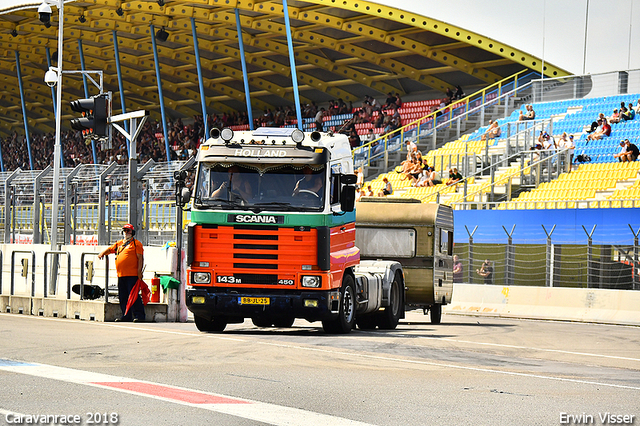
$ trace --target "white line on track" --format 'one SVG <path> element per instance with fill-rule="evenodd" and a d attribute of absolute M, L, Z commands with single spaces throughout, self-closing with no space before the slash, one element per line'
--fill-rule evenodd
<path fill-rule="evenodd" d="M 170 386 L 123 377 L 44 364 L 4 360 L 0 359 L 0 371 L 22 374 L 131 394 L 154 399 L 207 410 L 279 426 L 306 426 L 310 424 L 325 426 L 371 426 L 370 424 L 325 414 L 284 406 L 189 389 L 176 386 Z"/>
<path fill-rule="evenodd" d="M 101 326 L 114 327 L 140 331 L 146 331 L 165 334 L 171 334 L 192 337 L 196 336 L 221 340 L 229 340 L 247 343 L 257 344 L 306 351 L 351 357 L 374 359 L 382 361 L 388 361 L 419 365 L 424 365 L 496 374 L 540 379 L 572 383 L 602 386 L 623 389 L 640 390 L 640 387 L 576 379 L 554 376 L 515 372 L 511 371 L 443 363 L 431 361 L 417 360 L 378 355 L 374 355 L 352 352 L 339 351 L 334 349 L 326 349 L 286 344 L 251 340 L 235 337 L 230 337 L 222 335 L 210 334 L 205 334 L 198 332 L 188 332 L 169 330 L 152 329 L 148 328 L 120 324 L 102 323 L 94 322 L 89 324 Z M 603 355 L 574 353 L 566 351 L 566 354 L 582 355 L 600 357 L 611 357 Z M 42 320 L 59 321 L 62 319 L 56 318 L 26 317 Z M 542 349 L 521 347 L 521 348 L 531 350 L 544 350 Z M 639 361 L 639 360 L 631 358 L 630 360 Z M 0 316 L 13 314 L 0 314 Z"/>

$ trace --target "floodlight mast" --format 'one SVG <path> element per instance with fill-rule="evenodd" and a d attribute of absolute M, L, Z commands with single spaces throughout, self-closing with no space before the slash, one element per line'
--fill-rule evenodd
<path fill-rule="evenodd" d="M 59 14 L 58 23 L 58 77 L 56 95 L 56 131 L 54 149 L 54 165 L 53 188 L 51 231 L 51 251 L 58 251 L 58 207 L 60 173 L 61 155 L 61 117 L 63 60 L 63 34 L 64 12 L 64 5 L 63 0 L 49 0 L 51 4 L 57 5 Z"/>

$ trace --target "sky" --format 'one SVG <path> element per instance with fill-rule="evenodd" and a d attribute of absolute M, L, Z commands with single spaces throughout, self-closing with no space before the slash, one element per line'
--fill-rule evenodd
<path fill-rule="evenodd" d="M 485 36 L 532 54 L 574 74 L 591 74 L 640 68 L 640 4 L 640 0 L 531 0 L 527 1 L 493 0 L 393 0 L 393 4 L 398 8 L 428 16 Z M 585 23 L 587 27 L 585 38 Z"/>
<path fill-rule="evenodd" d="M 536 56 L 573 74 L 594 73 L 634 69 L 640 69 L 640 6 L 640 0 L 532 0 L 524 1 L 502 0 L 378 0 L 382 4 L 392 4 L 398 8 L 430 17 L 475 32 Z M 0 11 L 23 4 L 39 4 L 40 0 L 0 0 Z"/>

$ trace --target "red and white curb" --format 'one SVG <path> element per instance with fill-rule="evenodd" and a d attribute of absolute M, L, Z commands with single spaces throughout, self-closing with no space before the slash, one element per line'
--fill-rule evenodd
<path fill-rule="evenodd" d="M 273 425 L 292 426 L 322 425 L 333 426 L 370 426 L 369 424 L 334 416 L 278 405 L 212 393 L 199 391 L 173 386 L 98 373 L 50 365 L 9 360 L 0 358 L 0 371 L 22 374 L 127 393 L 207 410 L 253 420 Z"/>

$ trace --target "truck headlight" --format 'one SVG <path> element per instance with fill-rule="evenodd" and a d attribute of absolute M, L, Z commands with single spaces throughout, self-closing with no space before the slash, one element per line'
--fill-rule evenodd
<path fill-rule="evenodd" d="M 211 274 L 208 272 L 194 272 L 192 276 L 192 283 L 197 284 L 209 284 L 211 281 Z"/>
<path fill-rule="evenodd" d="M 301 282 L 302 287 L 306 287 L 317 288 L 321 286 L 321 281 L 320 277 L 316 276 L 303 276 L 302 279 L 302 284 Z"/>

